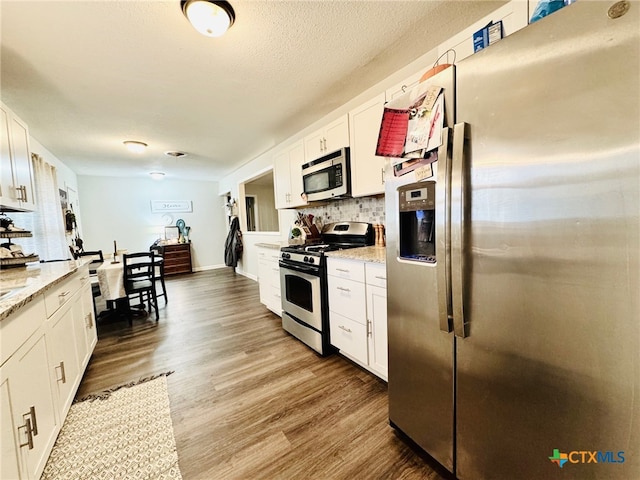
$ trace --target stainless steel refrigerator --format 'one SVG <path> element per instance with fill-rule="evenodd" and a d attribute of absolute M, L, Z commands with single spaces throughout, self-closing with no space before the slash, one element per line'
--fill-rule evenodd
<path fill-rule="evenodd" d="M 386 190 L 390 423 L 461 479 L 640 479 L 640 3 L 579 0 L 427 80 L 444 88 L 447 116 L 434 177 L 417 182 L 414 173 L 395 178 L 388 168 Z M 435 248 L 428 261 L 413 260 L 402 253 L 415 238 Z M 406 206 L 414 195 L 436 197 L 416 216 Z"/>

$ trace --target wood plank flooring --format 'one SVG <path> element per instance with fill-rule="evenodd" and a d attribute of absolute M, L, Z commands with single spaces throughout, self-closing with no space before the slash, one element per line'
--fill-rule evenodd
<path fill-rule="evenodd" d="M 282 330 L 279 318 L 260 304 L 257 283 L 226 269 L 222 269 L 167 279 L 168 305 L 160 300 L 160 322 L 147 318 L 135 319 L 131 328 L 125 319 L 98 324 L 99 341 L 77 395 L 82 396 L 149 375 L 169 370 L 175 371 L 168 379 L 170 403 L 180 466 L 184 479 L 441 479 L 443 472 L 434 470 L 427 459 L 401 439 L 388 424 L 387 384 L 337 354 L 323 358 Z"/>

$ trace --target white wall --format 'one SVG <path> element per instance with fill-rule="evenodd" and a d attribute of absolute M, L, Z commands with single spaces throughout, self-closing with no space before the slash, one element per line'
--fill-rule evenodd
<path fill-rule="evenodd" d="M 224 266 L 224 244 L 227 232 L 223 205 L 225 200 L 218 195 L 218 184 L 214 182 L 187 181 L 166 179 L 159 181 L 144 179 L 117 177 L 78 176 L 78 184 L 82 207 L 81 211 L 85 249 L 90 250 L 102 249 L 105 254 L 111 254 L 113 250 L 113 241 L 117 241 L 118 249 L 126 249 L 130 251 L 146 251 L 155 240 L 164 236 L 164 225 L 176 225 L 176 220 L 182 218 L 191 229 L 190 236 L 192 243 L 192 258 L 194 270 L 202 270 Z M 178 213 L 164 214 L 151 212 L 151 200 L 187 200 L 192 202 L 193 211 L 189 213 Z"/>

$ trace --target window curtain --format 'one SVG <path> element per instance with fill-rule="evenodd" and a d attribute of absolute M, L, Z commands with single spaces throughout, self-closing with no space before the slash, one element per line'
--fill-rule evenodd
<path fill-rule="evenodd" d="M 13 217 L 15 225 L 33 232 L 32 238 L 20 238 L 20 243 L 25 254 L 32 253 L 38 254 L 41 260 L 57 260 L 70 258 L 70 250 L 66 243 L 65 234 L 58 187 L 56 168 L 45 161 L 40 155 L 33 153 L 32 158 L 36 198 L 36 212 L 17 214 Z"/>

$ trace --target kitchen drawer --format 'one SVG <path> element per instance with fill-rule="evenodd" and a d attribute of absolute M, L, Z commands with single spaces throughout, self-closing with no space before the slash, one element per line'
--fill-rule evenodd
<path fill-rule="evenodd" d="M 353 280 L 364 283 L 365 279 L 364 262 L 334 258 L 327 258 L 327 263 L 328 275 L 345 279 Z"/>
<path fill-rule="evenodd" d="M 69 301 L 72 297 L 81 287 L 83 283 L 79 274 L 75 273 L 73 275 L 57 284 L 50 289 L 46 291 L 44 295 L 45 299 L 45 306 L 47 318 L 52 316 L 59 308 Z"/>
<path fill-rule="evenodd" d="M 0 365 L 4 363 L 44 322 L 46 317 L 44 302 L 42 296 L 38 295 L 30 300 L 28 304 L 11 314 L 0 323 Z"/>
<path fill-rule="evenodd" d="M 329 277 L 328 284 L 329 308 L 330 312 L 337 312 L 359 323 L 366 324 L 366 303 L 365 284 L 351 280 L 344 279 L 333 277 Z"/>
<path fill-rule="evenodd" d="M 386 288 L 386 264 L 371 263 L 367 262 L 365 266 L 366 282 L 367 285 L 371 285 Z"/>
<path fill-rule="evenodd" d="M 330 312 L 330 343 L 337 348 L 343 353 L 364 364 L 368 362 L 367 349 L 367 336 L 366 325 L 361 324 L 334 312 Z"/>

